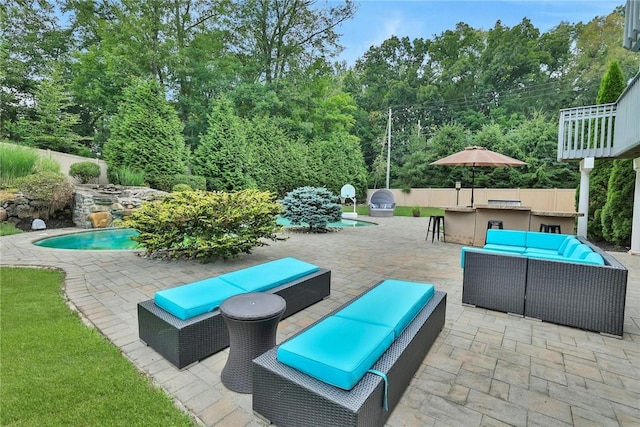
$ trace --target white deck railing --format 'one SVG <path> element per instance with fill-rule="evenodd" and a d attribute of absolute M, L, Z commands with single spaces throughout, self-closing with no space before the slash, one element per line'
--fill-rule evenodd
<path fill-rule="evenodd" d="M 640 153 L 640 72 L 627 87 L 616 103 L 564 109 L 560 111 L 558 138 L 558 160 L 581 159 L 586 157 L 607 158 L 613 158 L 622 156 L 630 157 Z"/>
<path fill-rule="evenodd" d="M 640 51 L 640 0 L 627 0 L 625 8 L 625 28 L 624 33 L 623 46 L 628 49 L 636 52 Z"/>

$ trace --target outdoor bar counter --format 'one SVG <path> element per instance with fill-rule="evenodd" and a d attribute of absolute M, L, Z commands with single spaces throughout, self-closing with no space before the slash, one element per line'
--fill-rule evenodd
<path fill-rule="evenodd" d="M 485 244 L 486 231 L 490 220 L 499 220 L 503 222 L 504 229 L 528 231 L 540 231 L 541 224 L 548 224 L 559 225 L 563 234 L 574 234 L 575 218 L 581 216 L 583 213 L 572 212 L 532 211 L 531 207 L 519 206 L 477 205 L 473 207 L 445 207 L 444 221 L 446 233 L 445 237 L 447 242 L 480 247 Z"/>

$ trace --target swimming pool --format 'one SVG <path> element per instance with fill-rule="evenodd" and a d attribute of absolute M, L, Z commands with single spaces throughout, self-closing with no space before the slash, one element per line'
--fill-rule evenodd
<path fill-rule="evenodd" d="M 34 242 L 36 246 L 59 249 L 88 250 L 121 250 L 140 249 L 139 244 L 130 238 L 139 234 L 137 230 L 121 228 L 114 228 L 112 229 L 105 229 L 82 232 L 41 239 Z"/>

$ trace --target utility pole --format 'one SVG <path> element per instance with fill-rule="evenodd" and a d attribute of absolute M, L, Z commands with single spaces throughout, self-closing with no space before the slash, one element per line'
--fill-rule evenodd
<path fill-rule="evenodd" d="M 388 128 L 387 145 L 388 143 L 387 152 L 387 159 L 386 180 L 386 189 L 389 189 L 390 179 L 390 167 L 391 145 L 391 125 L 392 111 L 390 106 L 388 116 Z"/>

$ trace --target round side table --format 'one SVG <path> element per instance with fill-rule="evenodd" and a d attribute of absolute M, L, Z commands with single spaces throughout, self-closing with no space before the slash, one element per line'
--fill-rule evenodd
<path fill-rule="evenodd" d="M 227 299 L 220 305 L 220 312 L 228 328 L 230 341 L 229 354 L 226 364 L 222 371 L 221 376 L 222 383 L 230 390 L 241 393 L 252 393 L 253 378 L 252 369 L 252 360 L 276 345 L 276 334 L 278 324 L 286 308 L 286 301 L 278 295 L 269 293 L 247 293 L 234 296 Z"/>

